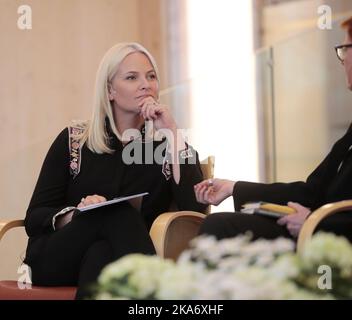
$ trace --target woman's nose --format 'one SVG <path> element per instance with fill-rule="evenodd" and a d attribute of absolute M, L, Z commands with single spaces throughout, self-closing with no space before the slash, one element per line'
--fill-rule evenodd
<path fill-rule="evenodd" d="M 150 88 L 150 84 L 147 78 L 142 78 L 140 86 L 140 88 L 146 90 L 144 89 L 148 89 Z"/>

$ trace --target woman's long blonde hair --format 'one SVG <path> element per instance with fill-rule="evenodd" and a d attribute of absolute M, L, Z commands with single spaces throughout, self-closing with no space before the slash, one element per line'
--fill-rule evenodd
<path fill-rule="evenodd" d="M 106 116 L 108 118 L 112 130 L 115 135 L 120 138 L 118 131 L 115 125 L 111 103 L 109 97 L 109 86 L 120 64 L 126 56 L 134 52 L 141 52 L 147 56 L 151 63 L 159 81 L 159 76 L 156 63 L 153 57 L 144 47 L 137 43 L 132 42 L 130 43 L 123 43 L 117 44 L 108 50 L 104 56 L 98 68 L 96 76 L 95 91 L 93 103 L 93 111 L 90 123 L 84 133 L 81 140 L 82 146 L 87 140 L 87 145 L 90 150 L 96 153 L 112 153 L 115 151 L 110 148 L 108 143 L 109 139 L 105 123 Z"/>

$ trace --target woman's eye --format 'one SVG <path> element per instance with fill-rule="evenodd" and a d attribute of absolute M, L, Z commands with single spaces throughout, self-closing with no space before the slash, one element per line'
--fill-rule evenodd
<path fill-rule="evenodd" d="M 132 75 L 130 76 L 129 76 L 125 79 L 130 80 L 135 80 L 136 78 L 136 77 Z"/>
<path fill-rule="evenodd" d="M 154 74 L 152 74 L 148 76 L 150 77 L 148 78 L 152 79 L 156 79 L 156 75 Z"/>

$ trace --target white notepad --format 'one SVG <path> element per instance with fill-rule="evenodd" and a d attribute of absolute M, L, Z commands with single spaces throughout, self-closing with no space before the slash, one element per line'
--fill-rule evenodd
<path fill-rule="evenodd" d="M 78 211 L 83 212 L 97 208 L 113 204 L 117 203 L 144 196 L 150 194 L 147 192 L 143 192 L 145 193 L 136 194 L 128 196 L 121 197 L 115 198 L 111 200 L 106 201 L 95 204 L 92 204 L 81 208 L 77 208 Z"/>

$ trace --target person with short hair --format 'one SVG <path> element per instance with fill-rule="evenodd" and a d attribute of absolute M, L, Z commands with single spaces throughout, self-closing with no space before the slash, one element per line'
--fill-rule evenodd
<path fill-rule="evenodd" d="M 271 239 L 279 237 L 296 238 L 299 233 L 304 222 L 311 212 L 325 204 L 342 200 L 352 199 L 352 124 L 344 136 L 336 142 L 331 151 L 322 162 L 309 176 L 305 182 L 301 181 L 289 183 L 277 183 L 269 184 L 221 179 L 206 180 L 194 186 L 196 197 L 199 203 L 217 205 L 230 196 L 234 199 L 235 210 L 239 212 L 245 203 L 260 201 L 286 205 L 294 209 L 295 213 L 283 217 L 277 220 L 260 215 L 250 215 L 243 213 L 224 212 L 212 214 L 205 219 L 200 230 L 200 234 L 214 235 L 219 239 L 233 237 L 251 230 L 254 239 L 262 238 Z M 344 44 L 335 47 L 337 55 L 345 70 L 348 88 L 352 91 L 352 16 L 341 24 L 346 31 L 346 36 Z M 352 241 L 352 212 L 344 212 L 324 219 L 316 229 L 343 235 Z"/>

